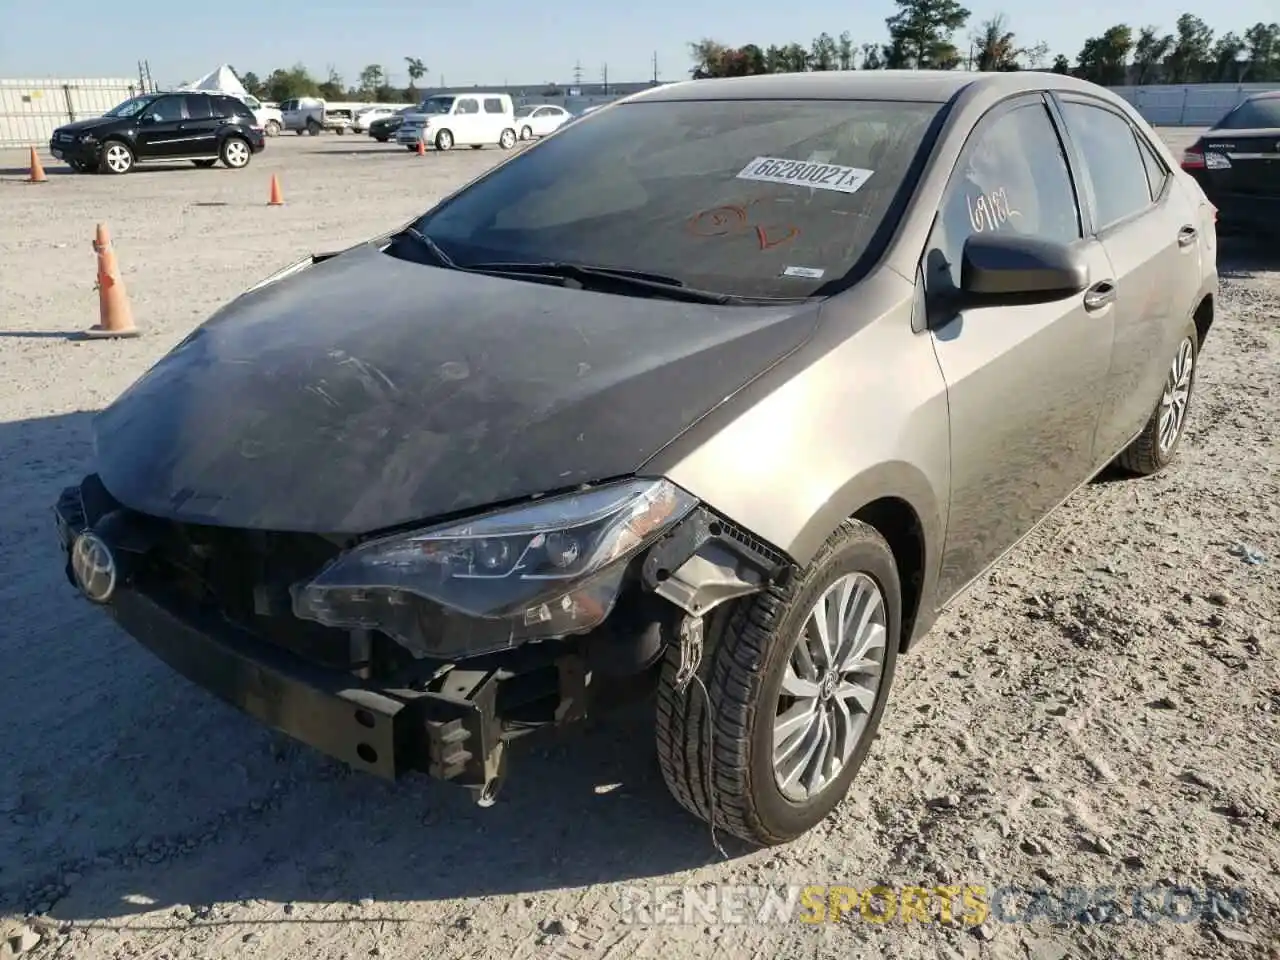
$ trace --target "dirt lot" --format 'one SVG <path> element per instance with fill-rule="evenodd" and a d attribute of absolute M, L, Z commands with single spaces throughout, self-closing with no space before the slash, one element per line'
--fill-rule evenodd
<path fill-rule="evenodd" d="M 815 833 L 782 850 L 720 854 L 664 793 L 643 709 L 517 752 L 513 777 L 496 808 L 476 810 L 461 792 L 417 779 L 385 786 L 281 740 L 174 675 L 78 598 L 63 580 L 49 510 L 62 484 L 74 481 L 90 451 L 87 420 L 220 303 L 299 254 L 348 244 L 400 223 L 502 155 L 467 151 L 423 158 L 361 139 L 287 137 L 242 172 L 159 169 L 120 178 L 71 176 L 52 165 L 45 186 L 22 185 L 24 156 L 0 153 L 0 694 L 6 735 L 0 747 L 0 919 L 34 956 L 101 958 L 575 957 L 658 958 L 705 956 L 958 958 L 1280 957 L 1280 454 L 1280 261 L 1225 247 L 1221 313 L 1208 343 L 1188 435 L 1174 467 L 1155 480 L 1092 483 L 948 613 L 919 652 L 903 661 L 881 736 L 848 802 Z M 723 883 L 1116 888 L 1114 901 L 1066 923 L 874 924 L 854 915 L 837 924 L 625 926 L 617 911 L 623 887 Z M 109 222 L 143 339 L 119 343 L 75 343 L 64 337 L 97 322 L 91 235 L 96 221 Z M 1132 890 L 1172 884 L 1248 895 L 1207 921 L 1144 923 L 1131 917 Z M 271 172 L 280 173 L 287 205 L 266 207 Z"/>

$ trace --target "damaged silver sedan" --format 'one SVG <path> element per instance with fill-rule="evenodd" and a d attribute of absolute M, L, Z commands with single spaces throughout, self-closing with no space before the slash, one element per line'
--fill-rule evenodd
<path fill-rule="evenodd" d="M 171 667 L 267 724 L 375 776 L 417 771 L 470 788 L 480 804 L 494 803 L 515 737 L 592 714 L 633 694 L 653 698 L 657 760 L 675 798 L 716 827 L 761 845 L 792 840 L 825 818 L 847 793 L 883 715 L 898 656 L 929 629 L 940 609 L 1096 472 L 1113 461 L 1137 476 L 1165 468 L 1179 445 L 1218 286 L 1212 208 L 1137 114 L 1111 93 L 1066 76 L 875 71 L 699 81 L 653 89 L 592 113 L 496 167 L 398 230 L 332 255 L 310 257 L 258 283 L 201 325 L 95 419 L 95 470 L 61 495 L 55 514 L 71 583 Z"/>

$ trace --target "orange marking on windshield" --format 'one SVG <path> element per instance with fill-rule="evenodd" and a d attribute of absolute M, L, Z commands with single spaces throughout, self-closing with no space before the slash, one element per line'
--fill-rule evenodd
<path fill-rule="evenodd" d="M 786 234 L 775 239 L 770 239 L 764 227 L 760 226 L 755 228 L 761 251 L 778 246 L 795 238 L 799 234 L 799 230 L 794 226 L 788 226 Z"/>
<path fill-rule="evenodd" d="M 724 205 L 696 213 L 687 223 L 686 229 L 697 236 L 704 237 L 726 236 L 739 230 L 746 225 L 747 212 L 743 207 L 735 205 Z"/>

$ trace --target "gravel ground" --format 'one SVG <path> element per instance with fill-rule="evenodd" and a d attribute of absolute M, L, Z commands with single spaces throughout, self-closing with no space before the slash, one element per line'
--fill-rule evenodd
<path fill-rule="evenodd" d="M 418 778 L 387 786 L 282 740 L 174 675 L 77 597 L 62 578 L 49 508 L 89 455 L 87 420 L 220 303 L 299 254 L 348 244 L 398 224 L 502 156 L 496 150 L 423 157 L 364 140 L 283 138 L 243 172 L 153 169 L 124 178 L 70 176 L 51 164 L 45 186 L 24 185 L 25 156 L 0 152 L 0 544 L 0 695 L 8 734 L 0 748 L 0 925 L 0 951 L 80 958 L 293 957 L 839 957 L 1280 957 L 1280 577 L 1280 457 L 1280 273 L 1248 250 L 1224 246 L 1221 313 L 1208 343 L 1188 433 L 1174 466 L 1154 480 L 1091 483 L 947 614 L 928 641 L 903 663 L 879 740 L 848 802 L 818 830 L 784 849 L 721 854 L 667 796 L 656 767 L 647 715 L 640 709 L 517 750 L 512 780 L 494 809 L 474 809 L 462 792 Z M 624 887 L 779 884 L 1117 888 L 1114 898 L 1064 922 L 872 923 L 854 914 L 838 923 L 626 925 L 618 911 Z M 137 319 L 147 336 L 127 343 L 76 343 L 65 338 L 97 321 L 91 236 L 97 220 L 109 223 Z M 1132 920 L 1131 890 L 1174 883 L 1221 894 L 1213 917 L 1182 923 Z M 271 172 L 280 174 L 287 205 L 266 207 Z M 1172 131 L 1179 150 L 1194 134 Z"/>

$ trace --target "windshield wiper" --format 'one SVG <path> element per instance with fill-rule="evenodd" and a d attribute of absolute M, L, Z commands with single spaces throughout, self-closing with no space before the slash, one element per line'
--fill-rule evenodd
<path fill-rule="evenodd" d="M 462 269 L 439 245 L 438 243 L 412 225 L 403 228 L 403 235 L 410 237 L 429 252 L 439 265 L 449 269 Z"/>
<path fill-rule="evenodd" d="M 552 278 L 575 281 L 583 287 L 596 284 L 611 285 L 626 289 L 652 292 L 667 298 L 702 303 L 723 304 L 757 302 L 753 299 L 689 287 L 674 277 L 642 271 L 587 265 L 561 261 L 538 262 L 498 262 L 465 264 L 458 269 L 490 274 Z"/>

